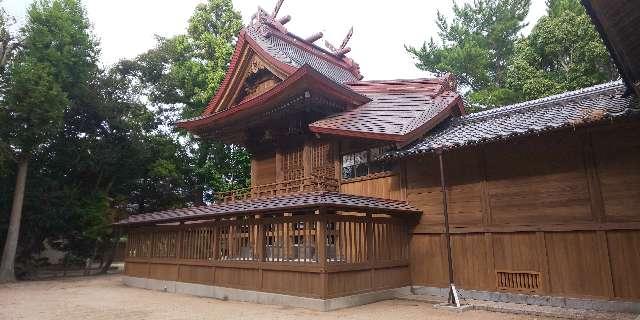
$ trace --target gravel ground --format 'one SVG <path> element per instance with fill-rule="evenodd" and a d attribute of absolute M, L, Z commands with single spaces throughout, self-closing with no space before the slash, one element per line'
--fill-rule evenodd
<path fill-rule="evenodd" d="M 354 320 L 359 319 L 376 319 L 411 320 L 420 319 L 439 320 L 460 319 L 497 320 L 552 319 L 541 317 L 490 312 L 486 311 L 470 311 L 459 313 L 433 308 L 431 304 L 418 301 L 394 300 L 385 301 L 358 307 L 328 312 L 319 312 L 302 309 L 220 300 L 131 288 L 122 285 L 120 276 L 109 276 L 87 277 L 60 280 L 23 282 L 0 286 L 0 319 L 64 319 L 68 320 L 83 319 L 259 319 L 293 319 L 297 320 L 328 319 Z"/>

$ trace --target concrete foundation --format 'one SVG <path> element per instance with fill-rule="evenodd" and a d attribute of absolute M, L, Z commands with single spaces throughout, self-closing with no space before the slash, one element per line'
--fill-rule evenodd
<path fill-rule="evenodd" d="M 614 301 L 591 299 L 572 298 L 551 296 L 531 295 L 501 292 L 495 292 L 471 290 L 457 289 L 462 299 L 470 299 L 521 304 L 546 306 L 566 308 L 613 312 L 636 313 L 640 313 L 640 303 L 636 302 L 622 301 Z M 411 290 L 414 295 L 424 295 L 442 297 L 446 298 L 448 294 L 448 288 L 443 288 L 419 286 L 413 286 Z"/>
<path fill-rule="evenodd" d="M 324 299 L 310 298 L 280 294 L 237 289 L 216 286 L 150 279 L 137 277 L 123 276 L 123 283 L 128 286 L 153 290 L 184 294 L 225 300 L 229 300 L 303 308 L 321 311 L 328 311 L 357 306 L 384 300 L 392 299 L 411 294 L 411 286 L 404 287 L 348 296 L 329 299 Z"/>

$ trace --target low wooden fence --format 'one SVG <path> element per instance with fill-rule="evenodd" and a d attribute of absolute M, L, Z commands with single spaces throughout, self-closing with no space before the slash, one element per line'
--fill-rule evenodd
<path fill-rule="evenodd" d="M 265 198 L 295 193 L 319 191 L 330 191 L 335 192 L 339 191 L 339 183 L 337 179 L 330 177 L 319 175 L 313 175 L 309 177 L 287 180 L 279 182 L 255 186 L 247 188 L 217 193 L 215 196 L 217 202 L 225 203 L 250 199 Z"/>
<path fill-rule="evenodd" d="M 404 220 L 388 216 L 325 214 L 306 214 L 274 217 L 237 217 L 233 219 L 192 224 L 148 227 L 133 229 L 128 233 L 127 255 L 125 271 L 128 275 L 178 281 L 199 283 L 312 297 L 326 298 L 409 285 L 409 227 Z M 273 284 L 274 278 L 289 285 Z"/>

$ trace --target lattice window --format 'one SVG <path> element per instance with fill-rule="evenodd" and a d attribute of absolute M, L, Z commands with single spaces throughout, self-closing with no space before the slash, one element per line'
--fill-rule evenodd
<path fill-rule="evenodd" d="M 335 263 L 361 263 L 367 261 L 366 226 L 366 222 L 362 220 L 360 221 L 340 221 L 330 222 L 326 224 L 327 242 L 327 261 Z"/>
<path fill-rule="evenodd" d="M 151 252 L 152 237 L 153 233 L 141 232 L 132 232 L 128 234 L 127 253 L 127 257 L 149 257 Z"/>
<path fill-rule="evenodd" d="M 327 177 L 334 177 L 335 173 L 335 168 L 333 162 L 333 156 L 332 151 L 331 144 L 324 142 L 317 142 L 312 146 L 311 157 L 311 165 L 313 174 L 315 175 Z"/>
<path fill-rule="evenodd" d="M 181 258 L 185 259 L 202 260 L 212 260 L 213 258 L 214 231 L 213 227 L 201 227 L 197 228 L 191 228 L 183 230 L 183 236 L 181 250 Z"/>
<path fill-rule="evenodd" d="M 541 288 L 541 276 L 539 272 L 531 271 L 519 271 L 501 270 L 497 270 L 497 286 L 498 290 L 527 292 L 538 292 Z"/>
<path fill-rule="evenodd" d="M 178 231 L 160 231 L 153 234 L 154 239 L 152 249 L 152 257 L 159 258 L 176 258 L 176 248 Z"/>
<path fill-rule="evenodd" d="M 294 216 L 283 218 L 287 220 L 276 219 L 277 222 L 270 223 L 265 225 L 265 245 L 265 260 L 272 262 L 291 262 L 304 263 L 317 262 L 317 252 L 316 221 L 307 219 L 303 217 Z"/>
<path fill-rule="evenodd" d="M 299 179 L 303 179 L 304 175 L 303 152 L 303 148 L 301 147 L 288 151 L 283 154 L 283 166 L 284 180 L 287 181 Z"/>
<path fill-rule="evenodd" d="M 409 245 L 409 233 L 408 228 L 405 224 L 397 223 L 385 223 L 373 222 L 373 253 L 377 261 L 400 261 L 407 260 L 409 255 L 408 249 Z"/>
<path fill-rule="evenodd" d="M 383 146 L 381 147 L 375 147 L 367 150 L 343 155 L 342 158 L 342 175 L 344 179 L 348 179 L 360 177 L 391 170 L 391 164 L 387 161 L 381 161 L 380 158 L 383 154 L 391 150 L 392 146 Z"/>
<path fill-rule="evenodd" d="M 258 246 L 258 225 L 243 221 L 236 221 L 219 227 L 219 258 L 222 260 L 255 260 L 258 256 L 257 250 Z"/>

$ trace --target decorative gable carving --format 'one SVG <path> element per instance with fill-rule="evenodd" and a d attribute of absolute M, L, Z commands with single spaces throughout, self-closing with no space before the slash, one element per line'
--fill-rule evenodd
<path fill-rule="evenodd" d="M 241 102 L 258 96 L 272 88 L 282 81 L 282 80 L 275 76 L 261 60 L 254 56 L 251 61 L 249 66 L 243 77 L 243 83 L 238 91 L 233 104 L 237 104 Z"/>
<path fill-rule="evenodd" d="M 266 92 L 282 81 L 282 77 L 277 75 L 275 70 L 251 50 L 247 50 L 244 55 L 236 74 L 233 83 L 229 88 L 229 92 L 225 93 L 225 98 L 217 111 L 228 109 L 244 101 L 249 100 Z"/>

